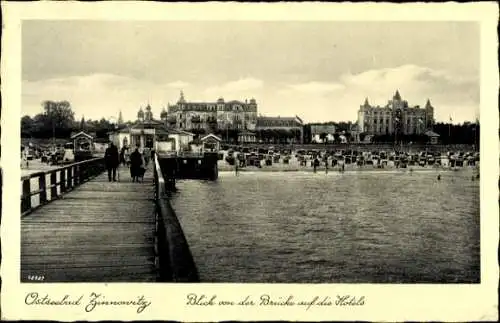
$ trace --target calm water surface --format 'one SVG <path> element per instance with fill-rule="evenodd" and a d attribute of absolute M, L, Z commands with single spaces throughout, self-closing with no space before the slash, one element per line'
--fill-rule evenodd
<path fill-rule="evenodd" d="M 172 203 L 182 225 L 203 282 L 308 283 L 380 283 L 403 282 L 432 283 L 479 282 L 479 180 L 471 180 L 472 172 L 441 172 L 441 181 L 436 181 L 437 171 L 407 173 L 394 172 L 333 173 L 253 173 L 243 172 L 236 176 L 232 173 L 221 173 L 218 181 L 178 181 L 179 191 L 172 196 Z"/>

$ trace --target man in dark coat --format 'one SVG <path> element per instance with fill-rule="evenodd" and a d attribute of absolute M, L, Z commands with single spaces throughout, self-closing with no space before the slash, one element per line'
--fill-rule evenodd
<path fill-rule="evenodd" d="M 141 154 L 138 150 L 138 148 L 136 148 L 134 152 L 130 155 L 130 171 L 132 179 L 133 182 L 137 181 L 138 182 L 141 175 L 141 172 L 143 163 L 143 159 Z"/>
<path fill-rule="evenodd" d="M 111 181 L 116 181 L 116 171 L 119 164 L 119 153 L 117 147 L 112 143 L 111 142 L 109 146 L 106 150 L 104 160 L 105 158 L 105 165 L 108 172 L 108 179 L 111 183 Z"/>

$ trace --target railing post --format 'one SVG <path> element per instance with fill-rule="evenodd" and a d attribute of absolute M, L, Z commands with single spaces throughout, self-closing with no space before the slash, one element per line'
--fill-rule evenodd
<path fill-rule="evenodd" d="M 87 181 L 88 175 L 87 177 L 88 169 L 88 164 L 81 164 L 80 167 L 80 184 L 81 184 Z"/>
<path fill-rule="evenodd" d="M 51 193 L 51 200 L 53 200 L 58 197 L 57 186 L 57 178 L 56 173 L 55 171 L 50 174 Z"/>
<path fill-rule="evenodd" d="M 74 186 L 75 187 L 79 185 L 79 180 L 78 173 L 79 165 L 75 165 L 71 168 L 73 168 Z"/>
<path fill-rule="evenodd" d="M 68 174 L 68 181 L 67 188 L 70 190 L 72 190 L 74 186 L 73 183 L 73 166 L 71 166 L 67 168 Z"/>
<path fill-rule="evenodd" d="M 31 193 L 30 182 L 30 178 L 27 179 L 23 180 L 22 189 L 22 191 L 21 212 L 25 212 L 31 209 Z"/>
<path fill-rule="evenodd" d="M 62 195 L 65 191 L 66 193 L 66 170 L 64 167 L 60 172 L 60 191 Z"/>
<path fill-rule="evenodd" d="M 46 175 L 44 172 L 43 174 L 39 176 L 39 182 L 40 198 L 39 196 L 40 201 L 40 205 L 42 205 L 46 203 L 47 201 L 47 192 L 46 179 Z"/>

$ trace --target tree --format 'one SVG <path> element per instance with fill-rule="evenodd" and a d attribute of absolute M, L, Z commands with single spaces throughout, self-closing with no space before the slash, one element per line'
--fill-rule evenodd
<path fill-rule="evenodd" d="M 64 137 L 68 136 L 71 132 L 73 127 L 74 119 L 74 113 L 69 102 L 67 101 L 52 101 L 49 100 L 42 102 L 42 104 L 45 114 L 48 118 L 52 128 L 52 133 L 54 137 Z"/>
<path fill-rule="evenodd" d="M 209 118 L 208 120 L 208 124 L 209 132 L 216 133 L 218 131 L 218 127 L 217 120 L 216 118 Z"/>
<path fill-rule="evenodd" d="M 194 128 L 190 130 L 190 132 L 196 135 L 202 135 L 206 134 L 206 130 L 203 128 Z"/>
<path fill-rule="evenodd" d="M 312 139 L 311 129 L 311 125 L 309 124 L 305 124 L 303 128 L 303 139 L 304 143 L 310 143 Z"/>
<path fill-rule="evenodd" d="M 34 121 L 30 116 L 26 115 L 27 116 L 23 116 L 21 120 L 21 137 L 31 137 L 34 129 Z"/>
<path fill-rule="evenodd" d="M 80 122 L 80 130 L 83 131 L 85 130 L 85 120 L 83 115 L 82 118 Z"/>

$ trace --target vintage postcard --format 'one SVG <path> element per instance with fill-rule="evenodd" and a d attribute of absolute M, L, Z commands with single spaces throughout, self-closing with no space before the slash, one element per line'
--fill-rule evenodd
<path fill-rule="evenodd" d="M 499 142 L 497 37 L 498 5 L 494 3 L 437 4 L 313 3 L 172 3 L 114 2 L 96 3 L 59 2 L 3 3 L 2 63 L 2 209 L 1 318 L 13 320 L 105 320 L 242 321 L 277 320 L 304 321 L 341 320 L 388 321 L 485 321 L 498 319 Z"/>

